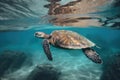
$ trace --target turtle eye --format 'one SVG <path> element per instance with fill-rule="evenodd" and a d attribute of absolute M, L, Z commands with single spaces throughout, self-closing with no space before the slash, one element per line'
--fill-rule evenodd
<path fill-rule="evenodd" d="M 39 34 L 37 32 L 33 35 L 37 36 Z"/>
<path fill-rule="evenodd" d="M 35 34 L 36 35 L 38 35 L 37 31 Z"/>

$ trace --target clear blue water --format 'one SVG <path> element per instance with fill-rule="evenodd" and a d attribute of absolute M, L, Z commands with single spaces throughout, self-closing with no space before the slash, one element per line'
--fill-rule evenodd
<path fill-rule="evenodd" d="M 47 22 L 46 18 L 40 18 L 37 16 L 42 16 L 44 12 L 42 12 L 41 15 L 29 16 L 24 18 L 20 18 L 20 20 L 18 17 L 14 19 L 2 20 L 4 18 L 1 18 L 0 25 L 1 30 L 0 35 L 0 55 L 4 51 L 8 50 L 12 51 L 23 52 L 32 59 L 29 61 L 33 63 L 29 66 L 25 66 L 29 63 L 25 62 L 22 66 L 22 67 L 18 69 L 13 72 L 5 72 L 3 76 L 1 78 L 0 76 L 0 80 L 26 80 L 26 78 L 37 65 L 39 66 L 40 65 L 49 64 L 58 69 L 62 73 L 59 75 L 59 79 L 55 79 L 58 80 L 119 80 L 120 78 L 119 76 L 120 72 L 119 67 L 120 69 L 120 56 L 119 58 L 120 52 L 120 28 L 116 29 L 115 25 L 114 28 L 109 27 L 102 26 L 104 27 L 93 26 L 89 26 L 86 28 L 82 28 L 72 27 L 70 26 L 66 27 L 56 26 Z M 49 61 L 44 53 L 42 46 L 42 43 L 43 39 L 39 39 L 34 36 L 35 31 L 40 31 L 44 32 L 48 34 L 55 30 L 64 30 L 69 30 L 74 31 L 86 37 L 90 40 L 97 44 L 100 48 L 93 47 L 98 53 L 101 57 L 103 61 L 103 64 L 98 64 L 94 63 L 87 58 L 83 53 L 81 50 L 73 50 L 63 49 L 51 46 L 50 47 L 53 57 L 53 61 Z M 112 8 L 102 12 L 97 12 L 92 15 L 100 15 L 104 17 L 103 22 L 105 21 L 104 18 L 108 17 L 112 17 L 113 19 L 108 20 L 106 24 L 104 25 L 108 25 L 111 23 L 120 22 L 120 18 L 118 10 L 119 10 L 119 6 L 116 8 Z M 119 57 L 118 61 L 114 61 L 114 57 L 115 55 Z M 21 27 L 17 28 L 19 27 L 17 26 L 23 26 Z M 118 76 L 116 75 L 114 74 L 118 74 Z M 38 79 L 36 80 L 40 80 L 42 79 Z M 112 66 L 115 65 L 115 67 Z"/>
<path fill-rule="evenodd" d="M 52 62 L 47 59 L 43 51 L 42 44 L 42 39 L 35 38 L 34 36 L 34 32 L 39 31 L 41 31 L 49 34 L 53 31 L 58 29 L 61 30 L 61 28 L 59 29 L 58 27 L 57 29 L 53 28 L 54 29 L 50 29 L 32 30 L 20 31 L 16 31 L 0 32 L 0 47 L 1 45 L 0 51 L 7 50 L 23 51 L 24 52 L 28 54 L 32 55 L 33 61 L 34 64 L 32 66 L 43 64 L 51 64 L 62 71 L 61 79 L 59 80 L 100 80 L 101 76 L 103 72 L 102 68 L 104 63 L 102 64 L 96 64 L 91 61 L 85 56 L 81 50 L 68 50 L 52 47 L 54 46 L 51 46 L 51 50 L 53 57 L 54 60 Z M 120 39 L 119 34 L 120 36 L 120 31 L 118 30 L 114 30 L 106 28 L 96 28 L 90 27 L 92 28 L 65 28 L 65 30 L 71 30 L 83 35 L 95 43 L 100 47 L 100 49 L 96 48 L 95 49 L 99 54 L 102 58 L 104 62 L 104 60 L 112 55 L 118 54 L 118 53 L 120 50 Z M 30 70 L 32 68 L 30 67 L 26 69 Z M 51 25 L 47 25 L 48 27 Z M 25 73 L 24 71 L 21 72 Z M 27 74 L 30 72 L 26 73 Z M 64 29 L 63 27 L 62 29 Z M 22 71 L 22 68 L 21 69 Z M 17 72 L 16 73 L 17 75 Z M 18 77 L 19 79 L 19 76 Z"/>

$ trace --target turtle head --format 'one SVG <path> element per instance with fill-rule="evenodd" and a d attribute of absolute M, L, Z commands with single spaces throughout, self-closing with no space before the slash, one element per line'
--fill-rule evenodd
<path fill-rule="evenodd" d="M 49 38 L 49 35 L 48 35 L 43 32 L 35 32 L 34 36 L 40 38 L 45 38 L 45 39 Z"/>

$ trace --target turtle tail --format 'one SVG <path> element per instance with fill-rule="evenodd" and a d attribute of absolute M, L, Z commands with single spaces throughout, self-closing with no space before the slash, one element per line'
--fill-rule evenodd
<path fill-rule="evenodd" d="M 102 62 L 102 60 L 99 55 L 98 55 L 96 51 L 95 51 L 91 48 L 86 48 L 82 49 L 82 50 L 89 59 L 96 63 L 101 64 Z"/>

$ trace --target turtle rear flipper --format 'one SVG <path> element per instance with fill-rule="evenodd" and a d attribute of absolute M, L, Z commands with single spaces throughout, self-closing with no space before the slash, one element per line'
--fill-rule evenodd
<path fill-rule="evenodd" d="M 86 48 L 82 49 L 86 56 L 91 60 L 96 63 L 97 63 L 101 64 L 102 62 L 102 61 L 100 57 L 97 53 L 96 51 L 95 51 L 91 48 Z"/>
<path fill-rule="evenodd" d="M 45 39 L 43 42 L 43 48 L 46 55 L 49 60 L 52 61 L 53 60 L 52 55 L 50 51 L 50 48 L 48 40 Z"/>

